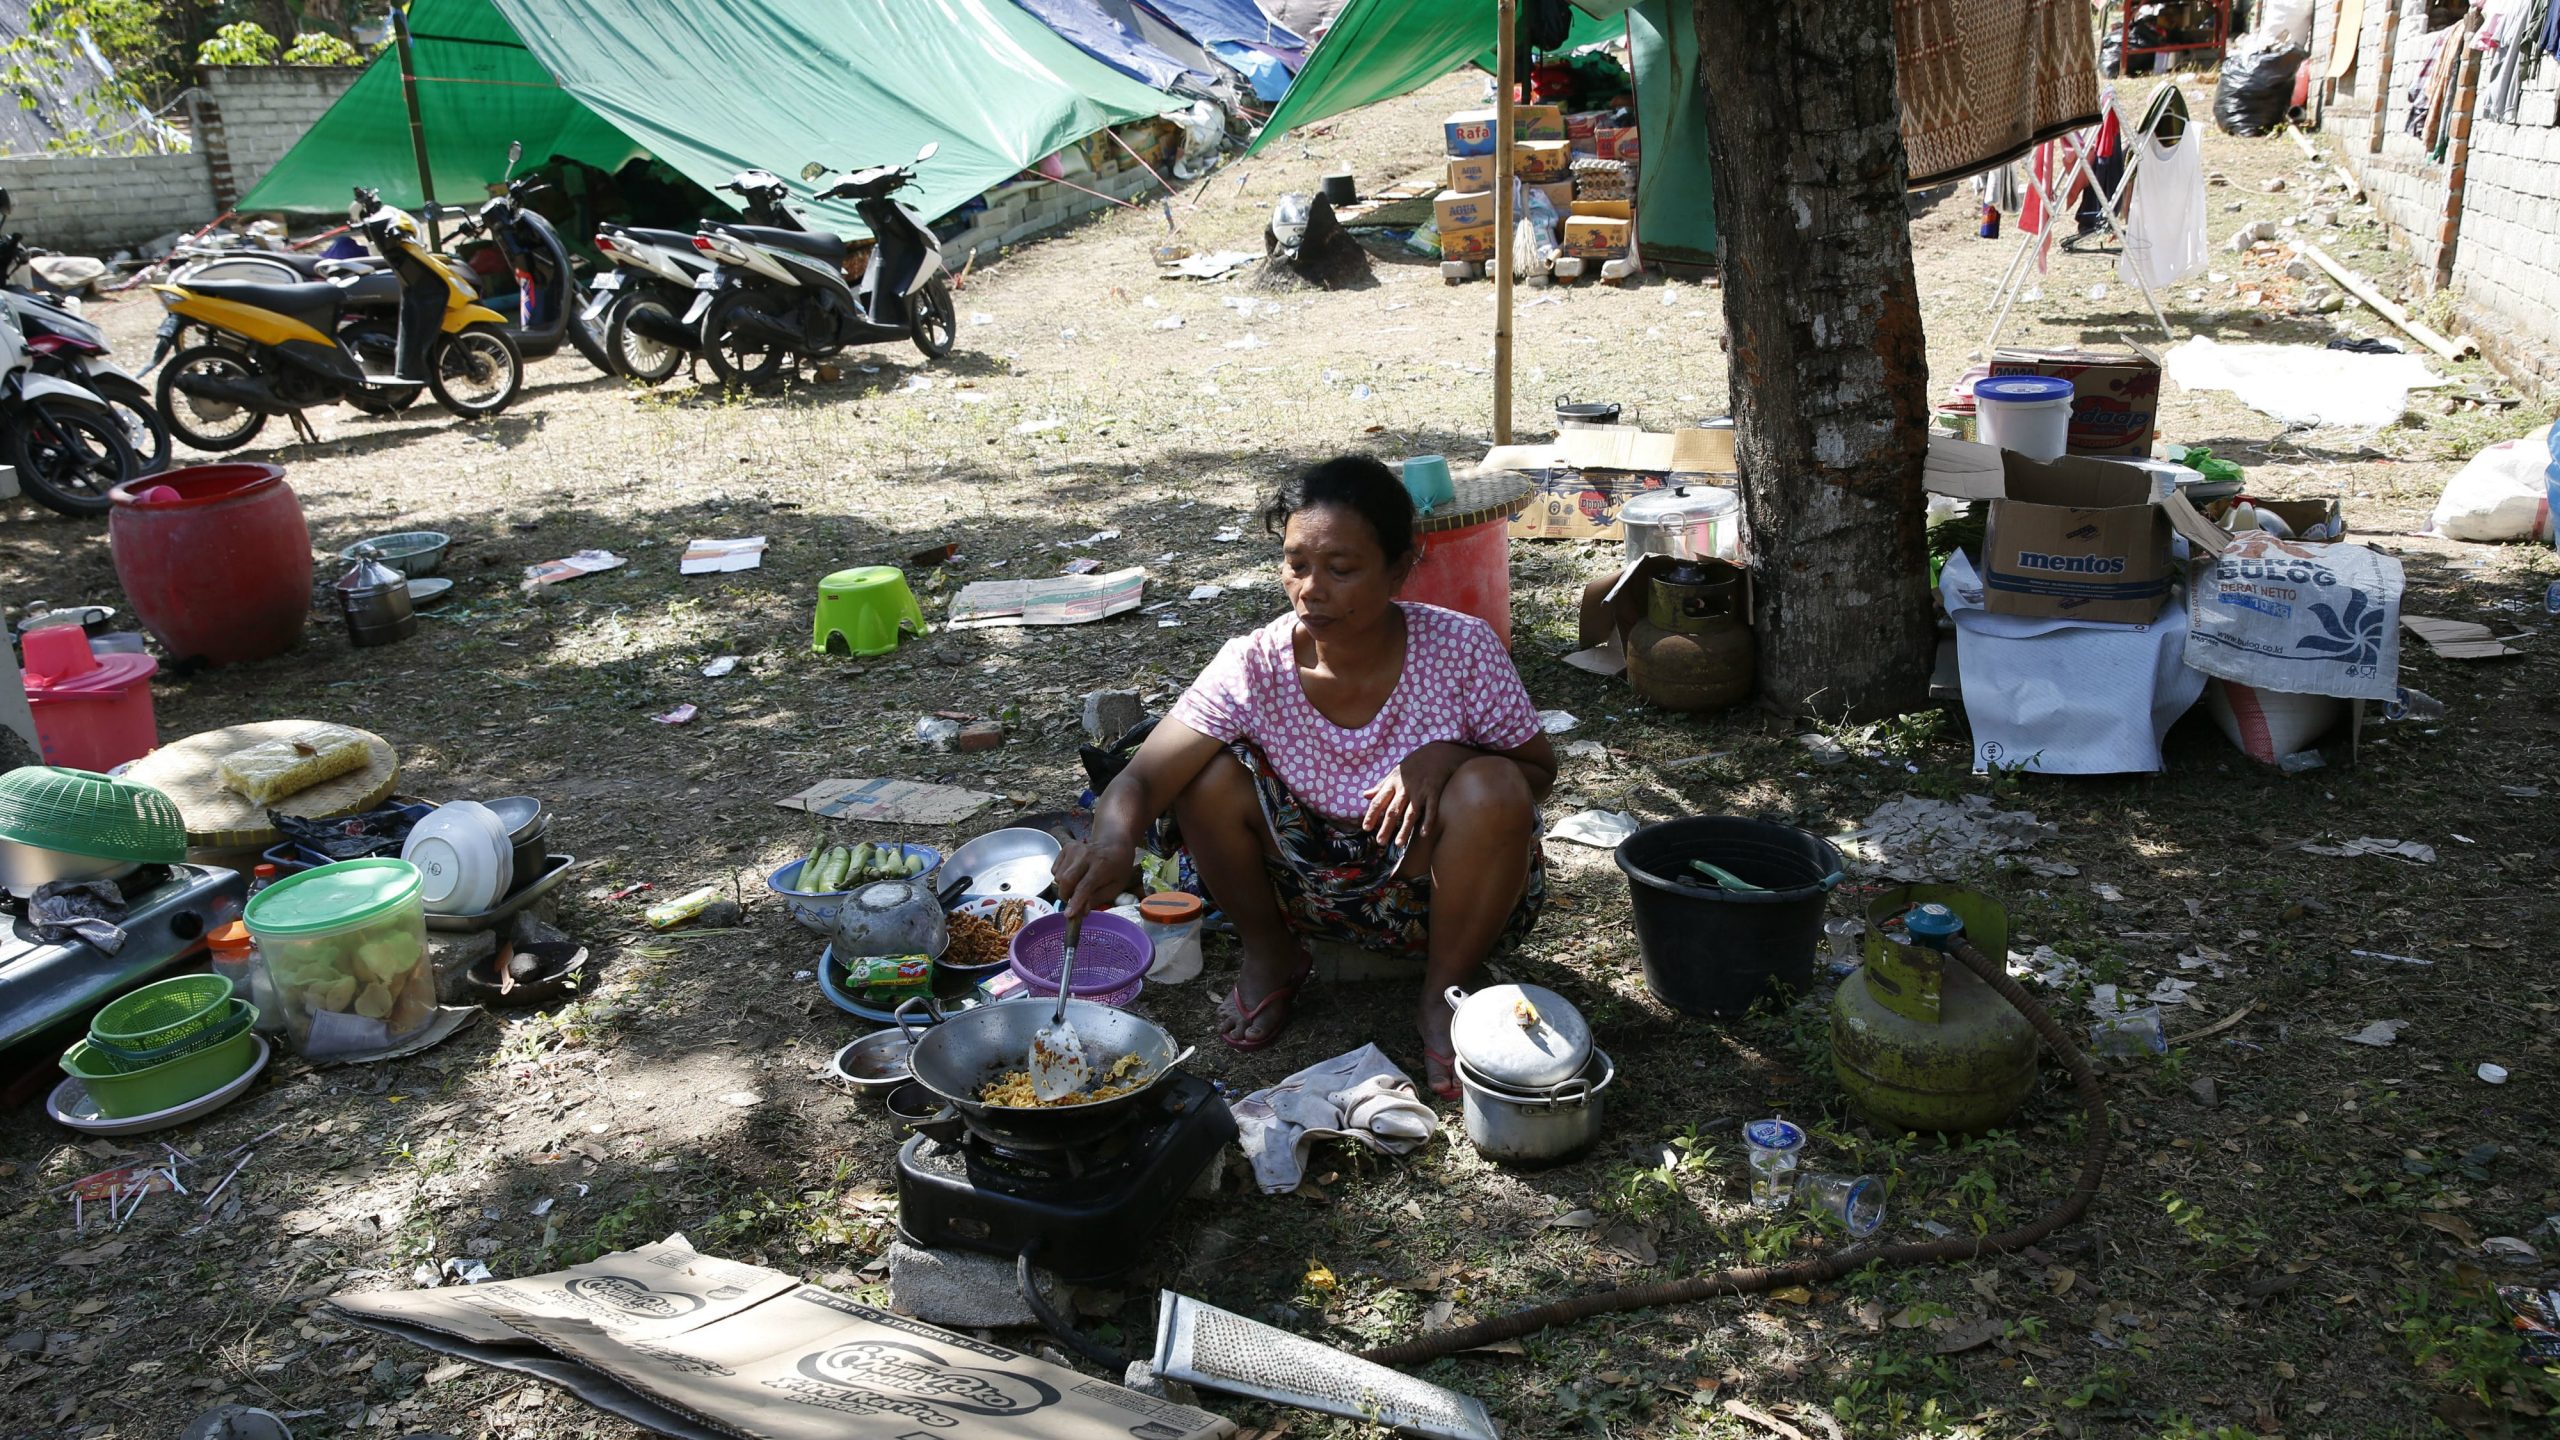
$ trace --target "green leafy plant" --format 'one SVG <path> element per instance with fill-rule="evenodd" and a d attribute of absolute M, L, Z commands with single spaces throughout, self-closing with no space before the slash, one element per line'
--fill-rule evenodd
<path fill-rule="evenodd" d="M 26 9 L 24 32 L 0 42 L 0 86 L 23 110 L 45 114 L 61 131 L 45 141 L 53 153 L 88 155 L 146 153 L 161 147 L 167 133 L 147 121 L 156 101 L 179 90 L 183 69 L 149 0 L 34 0 Z M 100 80 L 85 62 L 93 46 L 115 68 L 112 76 Z"/>
<path fill-rule="evenodd" d="M 363 64 L 367 57 L 346 40 L 323 32 L 305 32 L 297 35 L 282 55 L 282 63 L 288 65 L 348 66 Z"/>
<path fill-rule="evenodd" d="M 207 65 L 269 65 L 277 62 L 281 53 L 281 43 L 260 25 L 249 21 L 239 21 L 225 25 L 197 48 L 197 63 Z"/>

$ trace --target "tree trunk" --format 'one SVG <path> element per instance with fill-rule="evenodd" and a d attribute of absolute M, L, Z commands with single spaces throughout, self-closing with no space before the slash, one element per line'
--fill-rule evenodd
<path fill-rule="evenodd" d="M 1890 0 L 1695 0 L 1724 285 L 1735 438 L 1758 595 L 1759 691 L 1763 704 L 1792 714 L 1877 719 L 1925 707 L 1935 631 L 1926 579 L 1922 474 L 1926 445 L 1926 358 L 1909 237 Z"/>

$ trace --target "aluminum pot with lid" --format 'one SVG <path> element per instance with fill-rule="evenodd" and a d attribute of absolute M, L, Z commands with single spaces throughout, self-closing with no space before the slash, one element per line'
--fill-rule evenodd
<path fill-rule="evenodd" d="M 1615 1077 L 1614 1064 L 1605 1051 L 1594 1049 L 1579 1074 L 1538 1094 L 1523 1094 L 1490 1084 L 1462 1058 L 1455 1067 L 1461 1087 L 1464 1124 L 1471 1143 L 1489 1160 L 1517 1166 L 1545 1166 L 1567 1161 L 1590 1147 L 1601 1135 L 1604 1118 L 1604 1092 Z"/>
<path fill-rule="evenodd" d="M 1653 554 L 1687 560 L 1722 559 L 1732 561 L 1740 559 L 1741 502 L 1736 491 L 1720 487 L 1691 484 L 1644 492 L 1629 498 L 1620 510 L 1625 532 L 1625 558 L 1631 562 Z"/>
<path fill-rule="evenodd" d="M 1572 1005 L 1550 989 L 1528 985 L 1505 984 L 1489 987 L 1469 995 L 1453 986 L 1445 994 L 1453 1010 L 1452 1039 L 1455 1058 L 1495 1088 L 1534 1093 L 1568 1081 L 1582 1072 L 1593 1050 L 1589 1025 Z"/>
<path fill-rule="evenodd" d="M 832 927 L 835 955 L 847 958 L 896 955 L 941 956 L 948 942 L 948 923 L 942 906 L 923 878 L 880 881 L 857 888 L 840 905 Z"/>

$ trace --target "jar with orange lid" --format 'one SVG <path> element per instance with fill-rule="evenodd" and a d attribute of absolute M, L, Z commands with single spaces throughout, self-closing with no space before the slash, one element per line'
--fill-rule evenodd
<path fill-rule="evenodd" d="M 1153 960 L 1146 979 L 1157 984 L 1181 983 L 1197 976 L 1204 966 L 1202 935 L 1205 919 L 1205 905 L 1199 897 L 1177 890 L 1148 895 L 1138 905 L 1138 920 L 1153 944 Z"/>
<path fill-rule="evenodd" d="M 211 971 L 233 983 L 233 994 L 249 1001 L 257 1010 L 256 1030 L 269 1036 L 283 1033 L 283 1019 L 274 1003 L 273 987 L 255 939 L 242 921 L 234 920 L 214 930 L 207 936 Z"/>

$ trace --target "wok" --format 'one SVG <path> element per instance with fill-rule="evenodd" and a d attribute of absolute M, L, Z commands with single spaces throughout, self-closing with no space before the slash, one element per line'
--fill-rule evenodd
<path fill-rule="evenodd" d="M 1129 1012 L 1091 1001 L 1070 999 L 1065 1011 L 1097 1073 L 1133 1052 L 1141 1057 L 1143 1081 L 1133 1090 L 1102 1100 L 1062 1106 L 1016 1107 L 990 1105 L 978 1098 L 984 1086 L 1010 1072 L 1024 1070 L 1033 1033 L 1051 1022 L 1054 1002 L 1044 998 L 998 1002 L 947 1015 L 929 1030 L 908 1023 L 912 999 L 898 1009 L 899 1024 L 911 1037 L 910 1066 L 915 1079 L 951 1106 L 972 1130 L 997 1143 L 1046 1148 L 1072 1145 L 1109 1134 L 1130 1121 L 1155 1088 L 1193 1055 L 1161 1028 Z"/>

